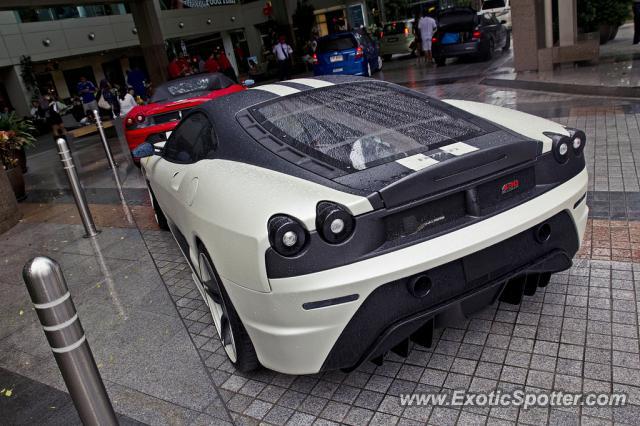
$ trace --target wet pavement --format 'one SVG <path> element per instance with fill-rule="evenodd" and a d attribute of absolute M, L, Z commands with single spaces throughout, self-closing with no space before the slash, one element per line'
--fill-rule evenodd
<path fill-rule="evenodd" d="M 445 85 L 439 68 L 411 69 L 414 59 L 401 59 L 389 63 L 378 77 L 400 82 L 432 96 L 480 101 L 533 113 L 585 130 L 589 138 L 586 154 L 590 177 L 587 202 L 591 208 L 585 243 L 572 269 L 553 276 L 551 284 L 517 306 L 497 304 L 464 321 L 437 332 L 431 349 L 415 347 L 406 359 L 391 353 L 379 367 L 369 362 L 350 374 L 335 371 L 305 376 L 289 376 L 264 370 L 240 375 L 226 359 L 215 334 L 211 318 L 192 281 L 190 271 L 171 235 L 157 229 L 137 170 L 123 171 L 129 216 L 120 204 L 100 144 L 84 141 L 82 180 L 89 189 L 91 208 L 102 231 L 95 244 L 82 237 L 83 231 L 60 172 L 56 153 L 45 150 L 30 159 L 29 198 L 19 206 L 25 215 L 20 224 L 0 237 L 0 389 L 10 387 L 15 390 L 9 398 L 0 394 L 0 413 L 10 409 L 15 419 L 31 419 L 34 412 L 14 413 L 29 401 L 19 394 L 32 386 L 50 386 L 52 398 L 63 398 L 64 385 L 31 306 L 19 272 L 30 256 L 47 255 L 61 262 L 90 343 L 116 410 L 128 420 L 151 424 L 353 424 L 559 424 L 636 424 L 640 413 L 640 346 L 638 338 L 640 283 L 640 109 L 636 100 L 570 95 L 480 85 L 481 75 L 472 76 L 477 64 L 452 64 Z M 547 408 L 402 407 L 397 395 L 410 392 L 449 392 L 454 389 L 481 391 L 495 388 L 506 389 L 627 392 L 631 404 L 618 408 Z M 66 401 L 68 417 L 39 417 L 40 424 L 78 422 Z M 486 72 L 499 72 L 511 60 L 508 53 L 483 66 Z M 48 401 L 40 411 L 47 414 Z"/>

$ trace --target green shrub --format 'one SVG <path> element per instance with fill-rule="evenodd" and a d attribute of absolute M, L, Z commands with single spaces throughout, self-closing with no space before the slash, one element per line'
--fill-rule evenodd
<path fill-rule="evenodd" d="M 619 26 L 623 24 L 630 16 L 632 0 L 577 0 L 578 10 L 578 26 L 585 32 L 597 31 L 601 24 Z"/>

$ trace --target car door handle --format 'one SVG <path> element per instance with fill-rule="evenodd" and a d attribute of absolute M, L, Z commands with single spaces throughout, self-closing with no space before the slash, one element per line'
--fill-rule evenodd
<path fill-rule="evenodd" d="M 173 175 L 170 181 L 170 186 L 174 191 L 178 191 L 180 187 L 180 184 L 182 180 L 182 175 L 180 171 L 176 171 Z"/>

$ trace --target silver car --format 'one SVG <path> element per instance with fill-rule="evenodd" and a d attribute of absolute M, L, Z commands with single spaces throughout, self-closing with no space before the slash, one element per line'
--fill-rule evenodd
<path fill-rule="evenodd" d="M 413 33 L 413 29 L 414 19 L 409 20 L 395 21 L 383 25 L 382 37 L 380 43 L 380 54 L 386 62 L 395 54 L 411 54 L 415 49 L 415 36 Z"/>

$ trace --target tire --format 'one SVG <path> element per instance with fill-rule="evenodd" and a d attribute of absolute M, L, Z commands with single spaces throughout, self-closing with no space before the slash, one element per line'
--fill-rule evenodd
<path fill-rule="evenodd" d="M 148 181 L 146 183 L 150 198 L 151 203 L 154 211 L 155 219 L 160 229 L 165 231 L 169 231 L 169 227 L 167 219 L 157 202 Z"/>
<path fill-rule="evenodd" d="M 437 57 L 433 59 L 435 60 L 436 65 L 441 66 L 445 66 L 446 64 L 446 57 Z"/>
<path fill-rule="evenodd" d="M 378 72 L 382 70 L 383 65 L 383 61 L 382 57 L 378 56 L 378 58 L 377 62 L 378 62 L 377 66 L 377 70 Z"/>
<path fill-rule="evenodd" d="M 490 60 L 493 58 L 493 54 L 495 49 L 495 43 L 493 39 L 490 39 L 489 42 L 488 48 L 484 55 L 483 54 L 483 59 L 486 61 Z"/>
<path fill-rule="evenodd" d="M 255 370 L 261 366 L 250 338 L 231 301 L 216 271 L 210 256 L 204 247 L 200 243 L 198 247 L 199 257 L 199 277 L 205 288 L 205 301 L 211 312 L 213 321 L 221 343 L 229 360 L 238 371 L 245 373 Z"/>
<path fill-rule="evenodd" d="M 373 76 L 372 75 L 372 72 L 370 63 L 368 61 L 367 63 L 366 76 L 369 77 Z"/>
<path fill-rule="evenodd" d="M 385 54 L 387 55 L 383 55 L 384 62 L 385 61 L 390 61 L 392 59 L 392 55 L 390 54 Z"/>
<path fill-rule="evenodd" d="M 511 32 L 509 31 L 507 31 L 506 40 L 505 44 L 502 50 L 505 52 L 509 51 L 509 50 L 511 46 Z"/>

